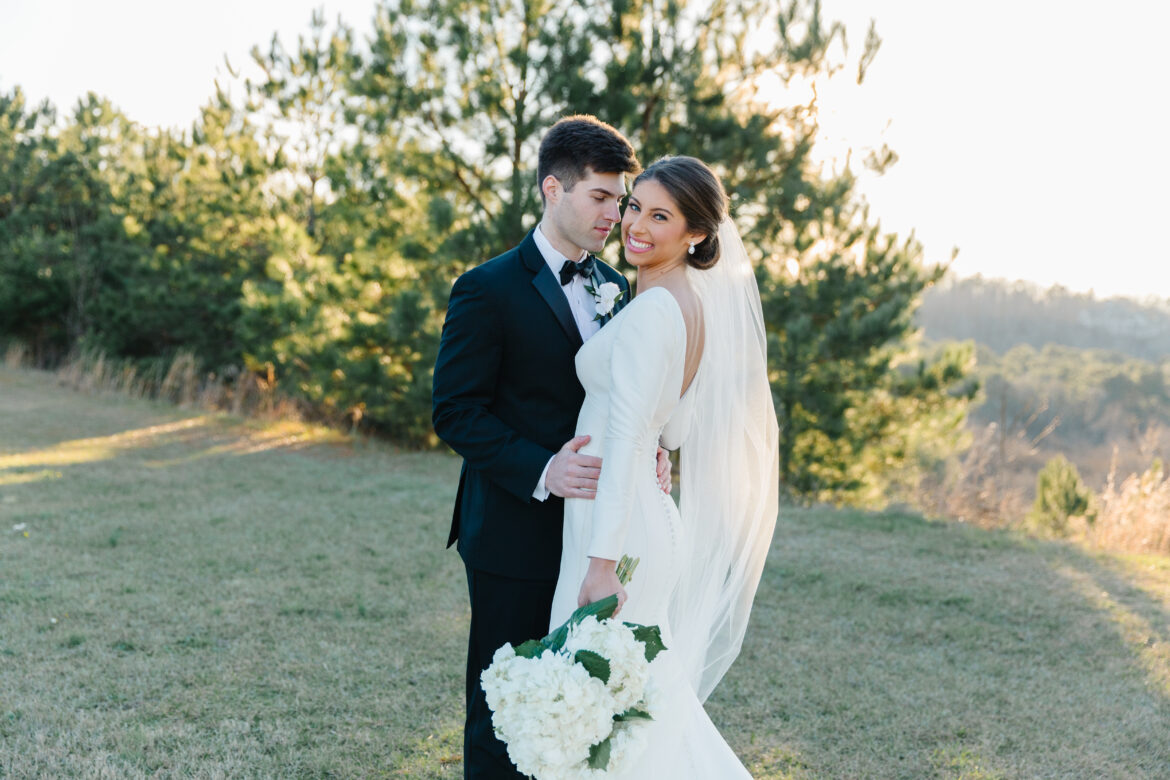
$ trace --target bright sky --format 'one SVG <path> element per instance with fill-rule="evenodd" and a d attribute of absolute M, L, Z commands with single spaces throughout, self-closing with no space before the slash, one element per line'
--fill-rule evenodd
<path fill-rule="evenodd" d="M 1163 233 L 1170 225 L 1169 59 L 1165 56 L 1170 3 L 1118 0 L 1106 6 L 1084 0 L 983 0 L 978 3 L 946 3 L 935 0 L 823 0 L 824 17 L 845 20 L 853 53 L 859 52 L 870 17 L 876 18 L 884 44 L 860 89 L 846 76 L 820 86 L 826 153 L 889 143 L 901 159 L 884 177 L 863 177 L 862 190 L 885 228 L 904 234 L 914 228 L 930 260 L 946 261 L 953 245 L 961 249 L 954 273 L 1017 278 L 1079 290 L 1170 299 L 1170 245 Z M 0 90 L 19 84 L 34 101 L 47 97 L 63 112 L 89 89 L 108 97 L 136 122 L 184 127 L 194 120 L 218 77 L 226 81 L 225 53 L 235 68 L 246 64 L 252 44 L 266 45 L 275 30 L 288 42 L 307 30 L 312 9 L 323 7 L 330 22 L 339 14 L 363 33 L 368 30 L 375 0 L 205 0 L 199 4 L 137 0 L 0 0 Z"/>

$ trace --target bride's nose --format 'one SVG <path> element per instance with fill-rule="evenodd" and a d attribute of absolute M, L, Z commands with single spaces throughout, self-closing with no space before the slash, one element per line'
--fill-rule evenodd
<path fill-rule="evenodd" d="M 627 224 L 627 232 L 632 235 L 637 235 L 642 233 L 641 227 L 642 215 L 640 212 L 629 212 L 628 210 L 627 214 L 629 218 Z"/>

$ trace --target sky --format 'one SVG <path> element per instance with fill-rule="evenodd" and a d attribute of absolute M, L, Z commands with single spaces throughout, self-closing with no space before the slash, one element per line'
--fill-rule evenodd
<path fill-rule="evenodd" d="M 980 274 L 1113 295 L 1170 300 L 1170 153 L 1170 59 L 1165 56 L 1170 3 L 1118 0 L 1108 5 L 1075 0 L 982 0 L 978 3 L 946 3 L 935 0 L 822 0 L 824 17 L 845 21 L 852 59 L 858 53 L 871 17 L 884 43 L 861 86 L 848 69 L 817 86 L 822 118 L 821 153 L 829 160 L 885 143 L 899 155 L 898 163 L 881 176 L 863 175 L 859 187 L 885 229 L 905 235 L 914 230 L 930 261 L 949 262 L 953 246 L 960 251 L 951 268 L 956 276 Z M 34 102 L 47 97 L 63 112 L 89 89 L 110 99 L 131 118 L 146 125 L 189 126 L 213 91 L 215 79 L 228 83 L 225 55 L 235 68 L 248 65 L 252 45 L 266 45 L 275 31 L 287 42 L 307 31 L 312 10 L 321 7 L 330 21 L 340 15 L 363 35 L 369 29 L 375 0 L 206 0 L 198 4 L 145 0 L 0 0 L 0 90 L 19 85 Z"/>

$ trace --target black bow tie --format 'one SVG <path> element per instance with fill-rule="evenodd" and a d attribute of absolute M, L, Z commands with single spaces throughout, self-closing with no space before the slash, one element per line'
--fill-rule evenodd
<path fill-rule="evenodd" d="M 591 278 L 594 267 L 594 257 L 588 256 L 578 263 L 566 259 L 559 272 L 561 286 L 569 284 L 572 280 L 574 276 L 578 274 L 587 279 Z"/>

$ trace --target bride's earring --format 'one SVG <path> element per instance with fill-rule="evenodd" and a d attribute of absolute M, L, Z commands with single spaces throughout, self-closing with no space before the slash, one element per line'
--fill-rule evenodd
<path fill-rule="evenodd" d="M 695 251 L 695 242 L 691 241 L 693 242 L 689 242 L 688 254 L 693 255 Z"/>

